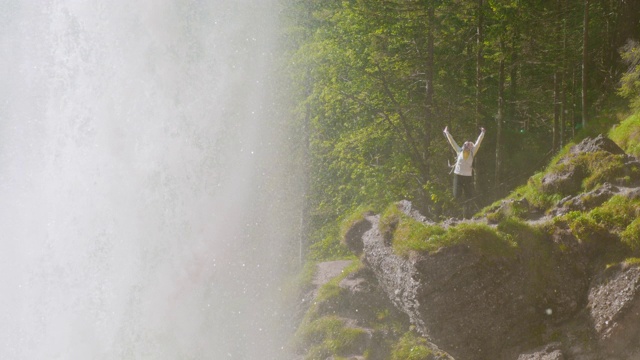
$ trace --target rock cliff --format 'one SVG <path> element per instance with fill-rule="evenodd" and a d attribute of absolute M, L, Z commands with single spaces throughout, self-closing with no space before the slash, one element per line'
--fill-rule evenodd
<path fill-rule="evenodd" d="M 417 333 L 424 347 L 430 349 L 424 356 L 411 359 L 504 360 L 562 359 L 566 360 L 625 359 L 640 359 L 640 267 L 637 258 L 640 245 L 640 205 L 640 164 L 605 137 L 599 136 L 576 145 L 531 184 L 555 201 L 536 203 L 516 193 L 511 197 L 488 208 L 482 215 L 470 220 L 451 220 L 438 223 L 432 222 L 413 210 L 411 202 L 403 201 L 395 205 L 402 215 L 390 221 L 381 214 L 365 213 L 345 234 L 345 243 L 363 264 L 356 272 L 338 283 L 348 306 L 339 311 L 336 299 L 331 310 L 314 311 L 317 317 L 332 313 L 360 324 L 371 323 L 378 308 L 388 307 Z M 441 228 L 439 232 L 424 236 L 422 250 L 398 252 L 396 233 L 401 220 Z M 391 359 L 390 350 L 368 348 L 366 341 L 357 350 L 345 355 L 355 359 Z M 387 331 L 366 337 L 370 343 L 400 341 L 402 331 Z M 446 235 L 464 227 L 483 230 L 465 232 L 465 238 L 448 239 Z M 354 316 L 354 308 L 369 308 L 366 317 Z M 501 241 L 502 250 L 497 251 L 489 246 L 492 241 Z M 443 246 L 428 245 L 446 238 Z M 368 289 L 365 296 L 355 296 L 364 294 L 355 288 Z M 332 357 L 314 357 L 307 354 L 307 359 Z"/>

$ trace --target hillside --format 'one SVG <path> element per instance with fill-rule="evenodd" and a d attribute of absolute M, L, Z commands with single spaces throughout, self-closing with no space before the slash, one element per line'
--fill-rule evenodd
<path fill-rule="evenodd" d="M 348 248 L 359 258 L 344 269 L 344 263 L 326 263 L 323 268 L 338 269 L 339 276 L 315 284 L 304 301 L 306 313 L 296 335 L 295 346 L 302 359 L 569 359 L 639 359 L 640 352 L 640 261 L 637 257 L 640 247 L 640 162 L 602 134 L 565 148 L 544 171 L 531 177 L 526 185 L 517 189 L 506 198 L 488 207 L 471 220 L 450 219 L 443 222 L 433 222 L 418 213 L 408 201 L 398 202 L 380 214 L 365 212 L 352 223 L 344 237 Z M 322 278 L 322 271 L 316 274 L 316 279 Z"/>

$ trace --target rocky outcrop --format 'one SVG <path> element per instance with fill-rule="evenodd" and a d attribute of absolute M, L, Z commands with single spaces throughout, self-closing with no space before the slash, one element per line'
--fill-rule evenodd
<path fill-rule="evenodd" d="M 542 177 L 542 186 L 544 190 L 567 195 L 550 209 L 536 209 L 524 198 L 505 201 L 484 217 L 467 220 L 450 220 L 437 224 L 445 228 L 474 223 L 495 224 L 514 214 L 529 222 L 529 227 L 544 224 L 544 235 L 531 240 L 518 239 L 516 251 L 507 255 L 479 251 L 465 242 L 450 244 L 433 251 L 410 252 L 410 256 L 399 256 L 394 251 L 393 236 L 397 223 L 381 227 L 379 214 L 367 213 L 348 230 L 345 236 L 346 246 L 359 257 L 365 268 L 343 279 L 339 286 L 347 292 L 338 303 L 324 305 L 323 312 L 339 314 L 357 326 L 370 322 L 379 308 L 388 305 L 405 315 L 412 326 L 438 354 L 429 359 L 490 360 L 640 360 L 640 261 L 622 261 L 621 252 L 628 251 L 609 229 L 588 236 L 589 241 L 578 239 L 566 222 L 552 220 L 574 211 L 586 213 L 619 194 L 631 200 L 640 198 L 640 164 L 637 159 L 626 155 L 616 144 L 601 136 L 594 139 L 588 139 L 570 149 L 567 158 L 590 152 L 603 152 L 624 160 L 623 170 L 603 171 L 604 177 L 592 190 L 581 192 L 582 183 L 595 170 L 579 166 L 567 159 L 560 159 L 553 172 Z M 397 203 L 398 210 L 418 222 L 430 226 L 436 225 L 417 212 L 407 200 Z M 370 335 L 368 346 L 382 339 Z M 609 251 L 617 254 L 617 262 L 606 255 Z M 632 259 L 633 253 L 625 255 Z"/>
<path fill-rule="evenodd" d="M 640 268 L 633 266 L 610 268 L 603 274 L 593 273 L 586 255 L 571 251 L 565 253 L 547 253 L 545 263 L 548 271 L 533 270 L 532 262 L 544 260 L 536 253 L 522 253 L 513 259 L 487 258 L 475 253 L 465 246 L 446 247 L 432 254 L 416 254 L 406 259 L 395 255 L 378 228 L 378 215 L 370 215 L 365 218 L 371 225 L 361 238 L 363 251 L 362 260 L 373 272 L 380 286 L 396 307 L 408 315 L 411 322 L 424 337 L 457 359 L 639 359 L 640 331 Z"/>
<path fill-rule="evenodd" d="M 395 255 L 390 247 L 385 245 L 384 236 L 378 231 L 378 216 L 367 216 L 372 227 L 362 236 L 363 262 L 373 270 L 380 285 L 397 308 L 405 312 L 421 334 L 457 359 L 516 359 L 518 349 L 536 345 L 534 339 L 539 338 L 548 327 L 569 320 L 585 302 L 588 280 L 585 273 L 581 276 L 576 271 L 576 263 L 556 254 L 558 258 L 548 264 L 553 267 L 544 279 L 537 278 L 546 274 L 532 274 L 530 270 L 533 259 L 519 258 L 508 259 L 500 258 L 490 259 L 477 254 L 464 246 L 447 247 L 433 254 L 414 255 L 408 260 Z"/>
<path fill-rule="evenodd" d="M 618 265 L 604 270 L 603 260 L 599 260 L 590 245 L 582 243 L 559 222 L 536 248 L 522 249 L 514 257 L 493 257 L 478 253 L 466 245 L 448 246 L 434 252 L 413 253 L 408 257 L 400 257 L 393 252 L 389 234 L 380 233 L 378 215 L 367 214 L 346 240 L 348 245 L 374 273 L 379 285 L 396 307 L 406 313 L 420 334 L 457 359 L 516 359 L 520 360 L 537 359 L 577 360 L 598 359 L 640 359 L 640 268 L 635 265 Z M 566 197 L 547 213 L 551 216 L 558 216 L 573 211 L 587 211 L 599 206 L 618 193 L 633 199 L 640 190 L 633 186 L 621 186 L 606 182 L 593 190 Z M 567 166 L 560 171 L 543 178 L 543 186 L 553 192 L 576 193 L 588 173 L 583 169 Z M 614 142 L 601 136 L 594 139 L 588 139 L 572 148 L 568 156 L 584 152 L 603 151 L 613 154 L 625 154 Z M 405 201 L 397 204 L 399 210 L 425 224 L 430 223 Z M 636 158 L 625 157 L 626 164 L 637 164 Z M 518 201 L 510 206 L 529 207 L 526 202 Z"/>
<path fill-rule="evenodd" d="M 588 310 L 593 322 L 593 327 L 597 335 L 603 351 L 608 356 L 625 359 L 640 358 L 640 345 L 638 341 L 640 337 L 640 268 L 636 267 L 619 266 L 609 269 L 595 280 L 589 291 L 589 296 Z"/>

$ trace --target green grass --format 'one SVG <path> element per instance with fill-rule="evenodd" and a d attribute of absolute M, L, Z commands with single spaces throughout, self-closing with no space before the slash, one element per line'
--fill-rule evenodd
<path fill-rule="evenodd" d="M 627 258 L 624 262 L 625 265 L 630 266 L 640 266 L 640 258 L 636 257 L 630 257 L 632 258 Z"/>
<path fill-rule="evenodd" d="M 338 285 L 344 278 L 363 266 L 359 260 L 355 260 L 343 270 L 341 274 L 329 281 L 320 288 L 314 302 L 305 315 L 294 337 L 294 345 L 298 351 L 307 353 L 305 359 L 323 359 L 331 356 L 348 355 L 359 344 L 363 341 L 362 337 L 367 335 L 364 330 L 347 327 L 342 319 L 334 315 L 324 315 L 319 313 L 320 305 L 327 302 L 339 302 L 344 290 Z"/>
<path fill-rule="evenodd" d="M 576 143 L 570 143 L 565 146 L 550 162 L 546 168 L 530 177 L 526 184 L 515 189 L 504 199 L 512 204 L 497 210 L 504 200 L 499 200 L 482 210 L 479 214 L 487 216 L 490 221 L 495 223 L 512 216 L 523 218 L 527 209 L 518 208 L 518 202 L 523 199 L 527 200 L 531 208 L 544 212 L 548 211 L 564 197 L 568 195 L 574 195 L 595 189 L 605 182 L 611 182 L 621 185 L 629 185 L 635 180 L 640 178 L 640 168 L 625 166 L 623 155 L 616 155 L 601 151 L 576 154 L 570 154 L 570 150 Z M 612 139 L 629 153 L 640 154 L 640 115 L 636 114 L 626 120 L 611 132 Z M 573 170 L 577 176 L 583 176 L 582 182 L 575 187 L 561 191 L 555 188 L 543 187 L 542 180 L 545 176 L 554 173 L 560 173 Z"/>
<path fill-rule="evenodd" d="M 640 157 L 640 113 L 636 113 L 628 117 L 619 124 L 610 130 L 608 136 L 615 142 L 628 154 L 638 157 Z"/>
<path fill-rule="evenodd" d="M 513 199 L 515 200 L 526 199 L 532 207 L 544 212 L 554 205 L 563 197 L 562 194 L 546 192 L 542 190 L 542 179 L 544 176 L 545 172 L 535 174 L 529 178 L 527 184 L 516 189 L 507 199 Z"/>
<path fill-rule="evenodd" d="M 322 238 L 316 241 L 310 246 L 308 255 L 307 256 L 307 260 L 316 262 L 345 259 L 354 258 L 354 256 L 345 245 L 341 242 L 340 229 L 335 224 L 331 223 L 326 225 L 315 234 L 311 234 L 311 238 L 316 238 L 317 234 L 322 234 Z"/>
<path fill-rule="evenodd" d="M 318 290 L 318 294 L 316 298 L 316 302 L 322 302 L 329 301 L 338 297 L 342 294 L 342 289 L 339 285 L 340 282 L 350 274 L 362 268 L 363 264 L 358 260 L 354 260 L 352 263 L 344 268 L 341 274 L 332 279 L 325 284 Z"/>
<path fill-rule="evenodd" d="M 391 356 L 391 360 L 428 360 L 433 359 L 433 350 L 429 348 L 427 341 L 423 338 L 410 331 L 402 336 L 393 348 Z"/>
<path fill-rule="evenodd" d="M 341 222 L 340 227 L 340 238 L 344 239 L 346 234 L 353 225 L 359 221 L 364 219 L 367 213 L 375 213 L 375 207 L 368 205 L 364 205 L 358 207 L 353 211 L 348 214 Z"/>
<path fill-rule="evenodd" d="M 425 224 L 403 214 L 396 210 L 388 209 L 381 219 L 380 224 L 381 233 L 392 232 L 392 245 L 395 253 L 406 258 L 413 251 L 421 253 L 432 253 L 442 248 L 457 245 L 465 245 L 481 255 L 492 257 L 512 256 L 517 245 L 511 238 L 482 223 L 462 223 L 446 229 L 439 225 Z"/>
<path fill-rule="evenodd" d="M 627 244 L 634 251 L 639 248 L 637 230 L 639 226 L 637 219 L 640 215 L 640 200 L 633 200 L 621 195 L 616 195 L 600 206 L 587 212 L 575 211 L 568 213 L 557 220 L 567 223 L 573 234 L 581 241 L 595 241 L 612 236 L 616 236 L 621 238 L 622 242 Z"/>
<path fill-rule="evenodd" d="M 633 221 L 627 226 L 625 230 L 621 232 L 621 242 L 627 246 L 628 246 L 630 250 L 634 253 L 640 253 L 640 218 Z"/>
<path fill-rule="evenodd" d="M 351 328 L 346 326 L 344 320 L 336 316 L 326 316 L 315 320 L 300 329 L 296 336 L 298 350 L 302 352 L 306 349 L 306 354 L 305 359 L 311 360 L 322 359 L 332 356 L 345 356 L 357 351 L 359 346 L 366 340 L 367 334 L 365 330 L 357 328 Z"/>

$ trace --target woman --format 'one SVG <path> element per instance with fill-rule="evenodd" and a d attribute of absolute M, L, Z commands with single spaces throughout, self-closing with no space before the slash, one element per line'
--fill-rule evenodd
<path fill-rule="evenodd" d="M 456 161 L 453 172 L 454 172 L 453 194 L 456 199 L 465 201 L 471 199 L 473 196 L 473 159 L 477 152 L 484 137 L 485 129 L 481 127 L 481 132 L 475 143 L 468 141 L 465 142 L 462 147 L 459 146 L 448 131 L 448 126 L 446 126 L 443 131 L 453 149 L 454 149 L 457 155 Z"/>

